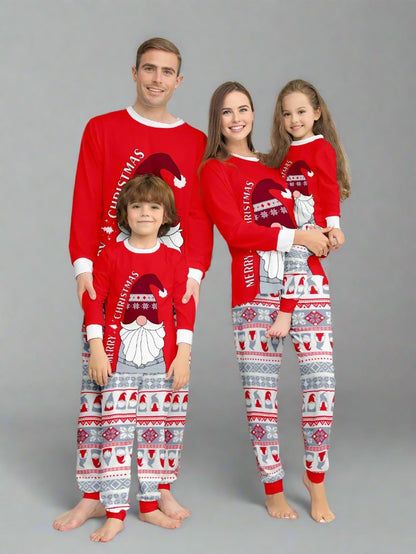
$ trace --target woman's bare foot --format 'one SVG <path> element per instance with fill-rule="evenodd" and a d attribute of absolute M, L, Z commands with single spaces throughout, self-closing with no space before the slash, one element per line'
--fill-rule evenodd
<path fill-rule="evenodd" d="M 142 513 L 140 512 L 138 516 L 140 520 L 144 522 L 153 524 L 163 528 L 170 529 L 178 528 L 182 525 L 182 521 L 179 519 L 174 519 L 165 514 L 159 509 L 149 512 Z"/>
<path fill-rule="evenodd" d="M 279 338 L 285 337 L 288 333 L 290 329 L 291 323 L 291 318 L 292 314 L 291 313 L 279 311 L 275 321 L 265 335 L 268 338 L 272 337 Z"/>
<path fill-rule="evenodd" d="M 268 512 L 271 517 L 282 519 L 297 519 L 298 515 L 296 511 L 290 506 L 285 497 L 283 492 L 279 492 L 274 494 L 266 495 L 266 507 Z"/>
<path fill-rule="evenodd" d="M 161 511 L 169 517 L 173 519 L 180 520 L 184 519 L 190 516 L 190 510 L 179 503 L 173 496 L 169 489 L 162 489 L 159 491 L 161 496 L 158 502 L 159 507 Z"/>
<path fill-rule="evenodd" d="M 90 537 L 91 541 L 96 542 L 108 542 L 112 540 L 117 534 L 124 530 L 125 527 L 123 522 L 119 519 L 115 518 L 107 518 L 107 519 L 103 526 L 93 533 L 92 533 Z"/>
<path fill-rule="evenodd" d="M 57 517 L 53 524 L 53 528 L 60 531 L 65 531 L 74 529 L 82 525 L 87 519 L 101 517 L 105 517 L 105 509 L 99 500 L 90 499 L 86 498 L 82 498 L 78 504 L 71 510 Z"/>
<path fill-rule="evenodd" d="M 328 505 L 324 484 L 324 482 L 318 483 L 314 483 L 310 481 L 306 474 L 303 477 L 303 482 L 310 494 L 311 500 L 311 515 L 314 520 L 319 523 L 327 523 L 335 519 L 335 515 L 330 509 Z"/>

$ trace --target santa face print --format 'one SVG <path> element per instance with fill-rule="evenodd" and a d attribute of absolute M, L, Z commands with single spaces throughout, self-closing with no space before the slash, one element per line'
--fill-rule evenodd
<path fill-rule="evenodd" d="M 132 233 L 129 241 L 134 248 L 150 248 L 156 245 L 159 228 L 164 222 L 164 207 L 160 203 L 141 201 L 128 204 L 127 209 L 127 220 Z"/>
<path fill-rule="evenodd" d="M 285 130 L 292 136 L 294 141 L 297 141 L 309 138 L 314 135 L 313 128 L 314 122 L 320 118 L 321 114 L 320 108 L 314 110 L 306 94 L 299 92 L 293 92 L 284 97 L 282 103 L 282 112 Z"/>
<path fill-rule="evenodd" d="M 182 76 L 178 75 L 178 68 L 179 62 L 177 56 L 173 53 L 154 49 L 150 49 L 144 53 L 141 57 L 138 69 L 132 67 L 133 78 L 136 83 L 137 98 L 136 102 L 142 107 L 151 108 L 165 108 L 174 91 L 179 85 L 182 80 Z"/>
<path fill-rule="evenodd" d="M 254 112 L 251 107 L 249 99 L 244 93 L 237 91 L 233 91 L 226 96 L 221 111 L 221 132 L 229 149 L 232 153 L 233 146 L 242 142 L 247 142 L 247 137 L 252 130 L 254 118 Z"/>

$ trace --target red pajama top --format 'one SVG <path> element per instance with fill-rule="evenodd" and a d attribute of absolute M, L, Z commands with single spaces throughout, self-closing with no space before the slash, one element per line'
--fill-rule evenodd
<path fill-rule="evenodd" d="M 114 243 L 119 233 L 116 218 L 116 204 L 119 193 L 125 183 L 130 179 L 142 163 L 146 173 L 159 173 L 173 190 L 184 241 L 182 249 L 186 256 L 188 267 L 193 269 L 200 278 L 209 266 L 212 248 L 212 224 L 204 209 L 199 192 L 197 172 L 205 147 L 206 139 L 204 134 L 181 120 L 169 125 L 151 121 L 138 115 L 133 108 L 129 108 L 95 117 L 87 124 L 82 138 L 75 183 L 69 246 L 71 258 L 76 274 L 91 270 L 98 252 L 108 245 Z"/>

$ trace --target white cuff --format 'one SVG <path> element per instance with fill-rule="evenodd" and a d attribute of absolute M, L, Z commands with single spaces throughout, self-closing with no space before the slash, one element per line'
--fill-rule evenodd
<path fill-rule="evenodd" d="M 189 268 L 187 277 L 190 278 L 194 279 L 199 284 L 200 284 L 203 276 L 203 272 L 200 270 L 193 268 Z"/>
<path fill-rule="evenodd" d="M 279 232 L 277 244 L 277 250 L 283 252 L 287 252 L 292 248 L 295 234 L 295 229 L 290 229 L 282 227 Z"/>
<path fill-rule="evenodd" d="M 73 265 L 74 269 L 74 273 L 75 279 L 79 274 L 89 272 L 87 273 L 92 273 L 93 269 L 93 263 L 90 259 L 84 258 L 79 258 L 75 260 Z"/>
<path fill-rule="evenodd" d="M 176 344 L 182 343 L 186 343 L 192 345 L 193 333 L 192 331 L 184 329 L 178 329 L 177 332 L 177 339 Z"/>
<path fill-rule="evenodd" d="M 335 228 L 340 229 L 340 217 L 338 216 L 328 216 L 330 217 L 326 217 L 326 222 L 328 227 L 332 227 Z"/>
<path fill-rule="evenodd" d="M 87 340 L 89 340 L 95 338 L 103 338 L 103 328 L 101 325 L 95 324 L 91 324 L 86 327 L 87 336 Z"/>

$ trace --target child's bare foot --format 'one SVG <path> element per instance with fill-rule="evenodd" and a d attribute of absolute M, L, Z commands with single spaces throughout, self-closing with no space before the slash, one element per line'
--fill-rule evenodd
<path fill-rule="evenodd" d="M 290 329 L 291 323 L 291 313 L 279 311 L 275 321 L 265 335 L 268 338 L 272 337 L 279 338 L 285 337 L 288 333 Z"/>
<path fill-rule="evenodd" d="M 107 519 L 103 526 L 93 533 L 92 533 L 90 537 L 91 541 L 96 542 L 108 542 L 112 540 L 117 534 L 124 530 L 125 527 L 123 522 L 119 519 L 115 518 L 107 518 Z"/>
<path fill-rule="evenodd" d="M 190 510 L 179 503 L 173 496 L 169 489 L 161 489 L 160 492 L 161 495 L 158 504 L 161 511 L 168 516 L 173 519 L 180 520 L 184 519 L 190 516 Z"/>
<path fill-rule="evenodd" d="M 105 517 L 105 509 L 99 500 L 90 499 L 86 498 L 82 498 L 78 504 L 71 510 L 57 517 L 53 524 L 53 528 L 60 531 L 65 531 L 74 529 L 82 525 L 87 519 L 101 517 Z"/>
<path fill-rule="evenodd" d="M 290 506 L 285 497 L 283 492 L 272 494 L 266 496 L 266 507 L 268 512 L 271 517 L 282 519 L 297 519 L 298 515 L 296 511 Z"/>
<path fill-rule="evenodd" d="M 164 513 L 159 509 L 150 512 L 142 513 L 140 512 L 138 516 L 140 520 L 144 522 L 153 524 L 163 528 L 170 529 L 178 528 L 182 525 L 182 521 L 179 519 L 173 519 Z"/>
<path fill-rule="evenodd" d="M 319 523 L 327 523 L 335 519 L 335 515 L 330 509 L 328 505 L 324 484 L 324 482 L 318 483 L 314 483 L 310 481 L 306 474 L 303 477 L 303 481 L 310 494 L 311 500 L 311 515 L 314 520 Z"/>

